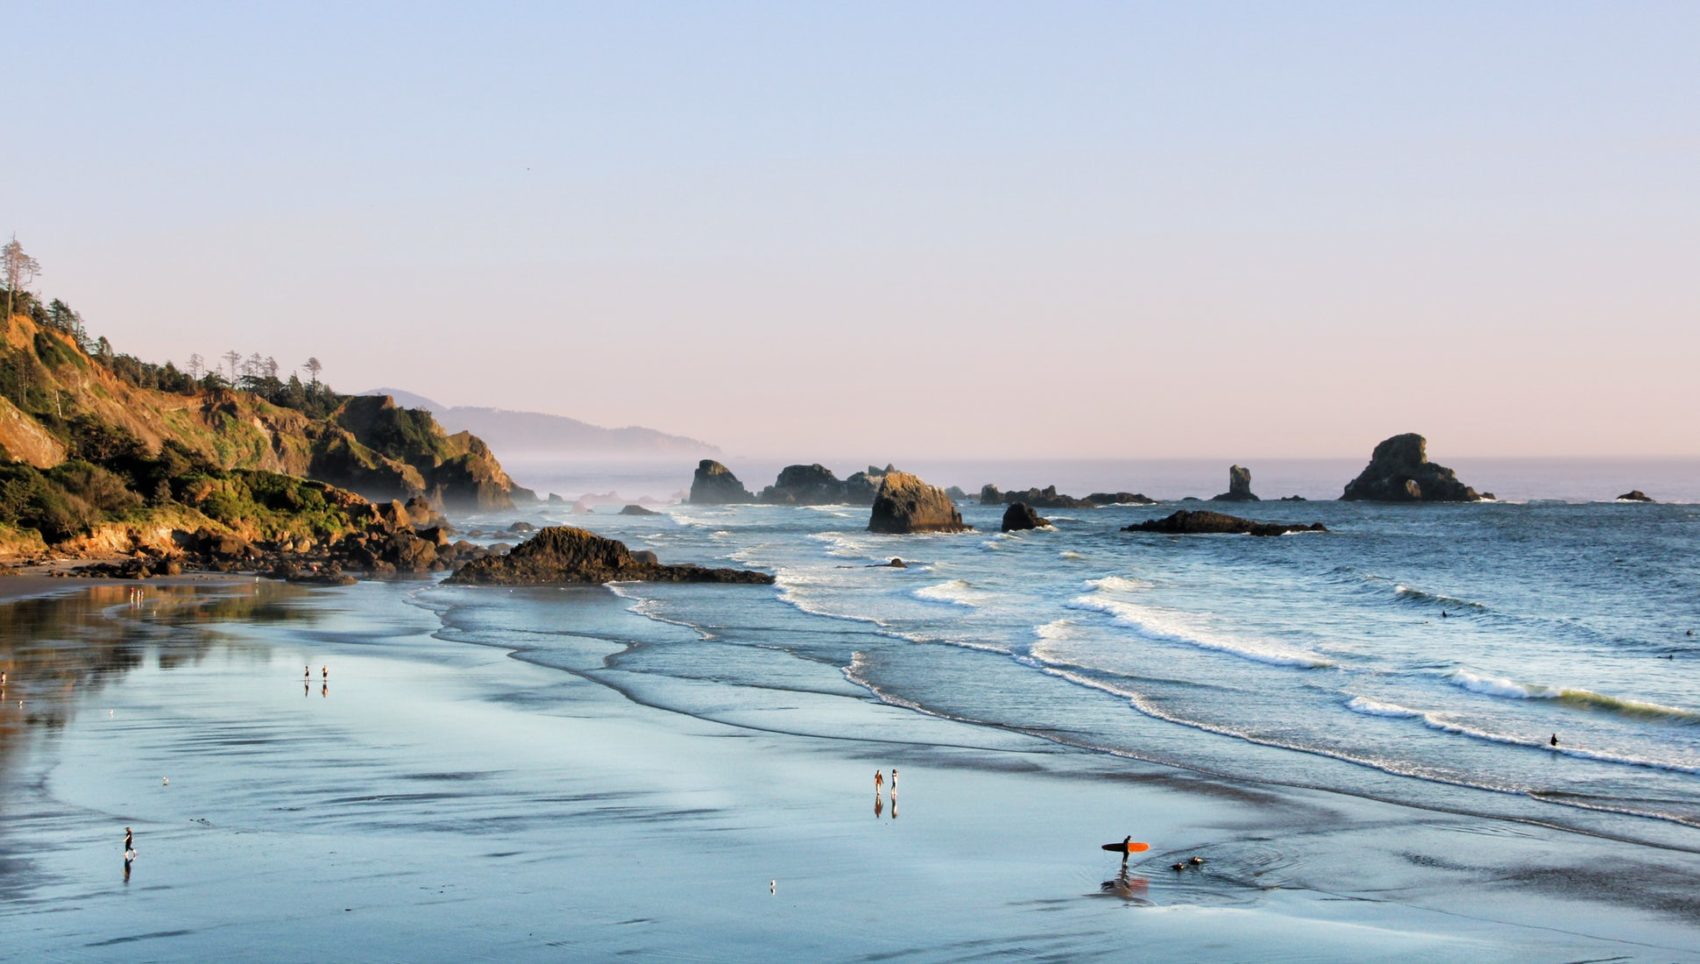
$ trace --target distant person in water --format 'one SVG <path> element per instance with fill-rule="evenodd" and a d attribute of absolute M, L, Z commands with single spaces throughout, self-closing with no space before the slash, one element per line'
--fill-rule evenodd
<path fill-rule="evenodd" d="M 1553 748 L 1559 746 L 1559 740 L 1554 732 L 1550 739 L 1550 744 Z"/>

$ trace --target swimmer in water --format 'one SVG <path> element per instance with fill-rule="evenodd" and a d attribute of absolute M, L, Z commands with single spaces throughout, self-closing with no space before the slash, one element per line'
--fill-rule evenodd
<path fill-rule="evenodd" d="M 1559 741 L 1555 733 L 1550 737 L 1550 744 L 1553 748 L 1559 746 Z"/>

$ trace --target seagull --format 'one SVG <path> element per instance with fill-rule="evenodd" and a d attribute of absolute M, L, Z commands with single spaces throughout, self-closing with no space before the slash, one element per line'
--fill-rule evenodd
<path fill-rule="evenodd" d="M 169 786 L 170 780 L 169 782 L 169 777 L 162 777 L 162 786 Z"/>
<path fill-rule="evenodd" d="M 776 880 L 770 880 L 770 893 L 776 893 Z"/>

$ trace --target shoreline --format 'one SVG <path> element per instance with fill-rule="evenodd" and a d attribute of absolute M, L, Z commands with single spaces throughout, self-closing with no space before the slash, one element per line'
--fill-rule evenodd
<path fill-rule="evenodd" d="M 637 950 L 734 957 L 758 947 L 840 958 L 883 952 L 958 957 L 974 939 L 1009 952 L 1109 956 L 1131 939 L 1177 956 L 1239 957 L 1287 940 L 1327 958 L 1395 948 L 1395 956 L 1469 955 L 1486 958 L 1652 949 L 1633 935 L 1666 935 L 1658 956 L 1680 955 L 1700 933 L 1696 916 L 1582 875 L 1599 892 L 1567 895 L 1546 857 L 1557 835 L 1475 816 L 1439 814 L 1322 791 L 1222 780 L 1154 764 L 1131 763 L 872 704 L 852 711 L 914 738 L 906 745 L 758 730 L 640 704 L 605 684 L 526 659 L 519 649 L 463 644 L 416 584 L 312 591 L 263 582 L 254 591 L 267 607 L 298 611 L 310 638 L 285 624 L 215 623 L 217 635 L 239 639 L 239 660 L 210 650 L 194 662 L 138 667 L 102 687 L 100 704 L 73 713 L 51 751 L 36 746 L 24 768 L 40 774 L 41 795 L 22 817 L 0 816 L 0 841 L 31 840 L 45 882 L 1 914 L 25 925 L 18 947 L 44 949 L 74 927 L 103 938 L 82 954 L 145 937 L 149 954 L 205 956 L 258 937 L 280 938 L 325 912 L 327 893 L 355 908 L 318 921 L 324 932 L 286 950 L 394 953 L 393 940 L 429 905 L 444 918 L 424 925 L 444 954 L 500 944 L 524 957 L 559 953 L 547 943 L 485 931 L 495 920 L 519 919 L 534 936 L 560 906 L 588 908 L 610 920 L 554 932 L 549 938 L 594 956 Z M 167 917 L 230 889 L 282 902 L 275 916 L 218 918 L 164 937 L 110 897 Z M 118 821 L 135 821 L 143 853 L 128 891 L 105 895 L 110 829 Z M 903 769 L 903 820 L 870 816 L 869 764 Z M 1129 830 L 1153 841 L 1153 851 L 1117 892 L 1114 857 L 1092 851 Z M 329 660 L 328 695 L 292 696 L 294 656 Z M 1564 836 L 1563 848 L 1622 862 L 1622 845 Z M 628 603 L 603 592 L 572 601 L 585 619 Z M 456 900 L 400 894 L 402 883 L 435 877 Z M 19 813 L 19 771 L 7 767 L 3 814 Z M 1197 874 L 1163 869 L 1193 849 L 1211 861 Z M 1596 931 L 1592 936 L 1552 937 L 1557 919 Z M 762 918 L 759 934 L 725 918 L 740 912 Z M 302 852 L 337 854 L 329 865 L 293 859 Z M 1637 861 L 1623 876 L 1671 873 Z M 1011 800 L 1042 820 L 1011 820 Z M 926 923 L 910 916 L 912 906 L 932 907 Z M 48 899 L 65 913 L 31 914 Z M 1145 915 L 1104 914 L 1115 907 L 1152 911 Z"/>

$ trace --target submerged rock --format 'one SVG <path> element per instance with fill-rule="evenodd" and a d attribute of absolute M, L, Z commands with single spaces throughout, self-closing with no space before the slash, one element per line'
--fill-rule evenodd
<path fill-rule="evenodd" d="M 1222 513 L 1201 510 L 1195 511 L 1181 510 L 1161 519 L 1150 520 L 1125 527 L 1123 531 L 1152 532 L 1167 534 L 1244 534 L 1256 536 L 1275 536 L 1295 532 L 1327 532 L 1326 528 L 1319 522 L 1308 525 L 1258 522 Z"/>
<path fill-rule="evenodd" d="M 1251 490 L 1251 475 L 1250 470 L 1236 464 L 1230 467 L 1229 474 L 1229 491 L 1215 496 L 1215 501 L 1242 501 L 1246 502 L 1261 501 Z"/>
<path fill-rule="evenodd" d="M 972 529 L 963 523 L 960 513 L 947 495 L 941 490 L 908 473 L 893 471 L 885 475 L 880 490 L 873 503 L 868 528 L 872 532 L 898 534 L 935 531 L 940 532 L 957 532 Z"/>
<path fill-rule="evenodd" d="M 1001 528 L 1003 532 L 1028 530 L 1051 526 L 1049 520 L 1042 518 L 1027 504 L 1018 502 L 1010 505 L 1005 512 L 1001 524 Z"/>
<path fill-rule="evenodd" d="M 729 504 L 750 503 L 756 501 L 754 497 L 728 468 L 715 460 L 703 459 L 699 464 L 695 472 L 688 502 L 695 504 Z"/>
<path fill-rule="evenodd" d="M 1623 501 L 1649 503 L 1656 502 L 1640 490 L 1636 489 L 1617 496 L 1617 501 Z"/>
<path fill-rule="evenodd" d="M 624 544 L 578 528 L 561 526 L 545 528 L 504 556 L 491 556 L 469 562 L 448 578 L 448 582 L 459 584 L 523 585 L 600 584 L 618 580 L 666 582 L 773 583 L 772 575 L 752 570 L 708 568 L 692 565 L 660 565 L 651 552 L 632 553 Z"/>
<path fill-rule="evenodd" d="M 1476 491 L 1458 480 L 1454 470 L 1428 461 L 1426 454 L 1426 439 L 1414 432 L 1388 438 L 1377 445 L 1368 466 L 1353 480 L 1346 485 L 1341 499 L 1346 501 L 1425 502 L 1454 502 L 1477 501 L 1483 498 Z"/>

